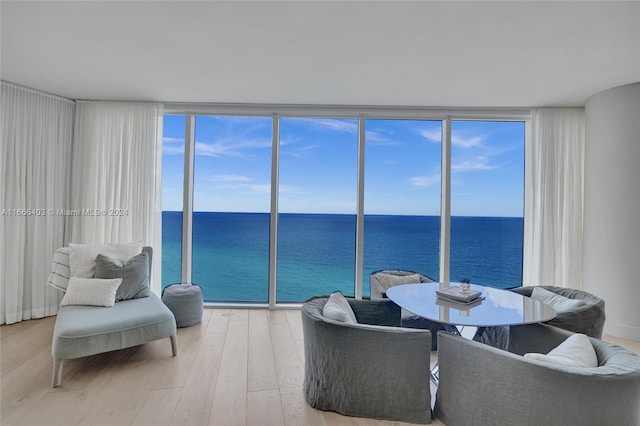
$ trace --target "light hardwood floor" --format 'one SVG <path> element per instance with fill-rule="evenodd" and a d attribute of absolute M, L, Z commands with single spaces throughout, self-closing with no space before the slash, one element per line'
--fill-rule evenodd
<path fill-rule="evenodd" d="M 305 402 L 302 391 L 303 371 L 303 334 L 299 310 L 222 309 L 205 309 L 202 324 L 178 330 L 179 355 L 172 358 L 169 338 L 132 348 L 64 362 L 61 388 L 50 388 L 52 363 L 50 343 L 55 318 L 28 321 L 0 327 L 0 372 L 1 388 L 0 425 L 68 425 L 250 425 L 400 425 L 404 423 L 349 417 L 313 409 Z M 639 353 L 640 342 L 607 339 Z"/>

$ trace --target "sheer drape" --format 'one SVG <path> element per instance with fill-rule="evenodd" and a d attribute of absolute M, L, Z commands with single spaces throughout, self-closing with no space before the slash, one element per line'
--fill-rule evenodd
<path fill-rule="evenodd" d="M 583 173 L 585 136 L 584 108 L 544 108 L 532 110 L 531 143 L 527 153 L 529 157 L 525 207 L 524 259 L 523 285 L 554 285 L 562 287 L 582 288 Z"/>
<path fill-rule="evenodd" d="M 155 224 L 159 219 L 159 201 L 156 178 L 159 169 L 157 143 L 158 117 L 161 112 L 159 105 L 146 103 L 72 101 L 8 83 L 2 81 L 2 144 L 0 148 L 0 209 L 2 213 L 0 227 L 0 323 L 9 323 L 57 314 L 61 293 L 46 285 L 54 250 L 71 242 L 143 241 L 146 245 L 154 245 Z M 159 276 L 159 262 L 154 262 L 155 276 Z"/>
<path fill-rule="evenodd" d="M 1 82 L 1 99 L 2 141 L 0 149 L 0 208 L 2 212 L 0 228 L 0 322 L 9 324 L 26 319 L 44 317 L 57 313 L 61 293 L 45 285 L 49 273 L 53 252 L 64 243 L 64 215 L 59 210 L 65 207 L 72 137 L 74 102 L 8 83 Z"/>
<path fill-rule="evenodd" d="M 106 102 L 78 101 L 76 107 L 70 189 L 70 208 L 83 214 L 67 217 L 67 242 L 85 243 L 142 241 L 147 245 L 154 245 L 154 213 L 156 189 L 156 136 L 159 106 L 152 103 Z"/>

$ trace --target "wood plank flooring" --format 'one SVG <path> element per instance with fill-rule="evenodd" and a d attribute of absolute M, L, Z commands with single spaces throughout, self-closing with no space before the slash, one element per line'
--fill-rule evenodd
<path fill-rule="evenodd" d="M 216 425 L 228 426 L 237 425 L 259 426 L 276 425 L 337 425 L 354 426 L 407 424 L 344 416 L 313 409 L 305 402 L 302 389 L 304 367 L 302 326 L 299 310 L 229 309 L 205 309 L 202 324 L 178 330 L 179 355 L 172 358 L 169 338 L 125 350 L 65 361 L 61 388 L 50 388 L 52 363 L 51 354 L 51 339 L 55 317 L 0 326 L 0 424 L 4 426 L 103 425 L 169 426 Z M 640 353 L 640 342 L 608 339 L 635 352 Z M 442 425 L 437 419 L 431 424 Z"/>

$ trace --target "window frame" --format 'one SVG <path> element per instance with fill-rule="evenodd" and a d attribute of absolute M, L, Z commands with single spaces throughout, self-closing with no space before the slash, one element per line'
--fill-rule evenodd
<path fill-rule="evenodd" d="M 528 172 L 528 151 L 530 136 L 530 108 L 462 108 L 370 106 L 295 105 L 261 104 L 198 104 L 166 103 L 163 113 L 167 115 L 184 115 L 186 120 L 185 139 L 185 176 L 183 202 L 182 281 L 191 282 L 192 242 L 193 191 L 193 166 L 195 158 L 195 116 L 259 116 L 272 118 L 272 145 L 270 222 L 268 304 L 205 302 L 212 306 L 264 306 L 270 309 L 292 307 L 293 303 L 278 303 L 276 299 L 277 273 L 278 198 L 280 159 L 280 118 L 341 118 L 358 120 L 356 234 L 354 293 L 356 298 L 361 299 L 363 287 L 364 240 L 365 140 L 365 123 L 367 119 L 431 120 L 442 122 L 440 228 L 439 281 L 449 282 L 451 214 L 451 123 L 458 120 L 473 121 L 520 121 L 525 123 L 524 196 L 523 204 L 525 216 L 529 198 L 527 189 L 530 176 Z"/>

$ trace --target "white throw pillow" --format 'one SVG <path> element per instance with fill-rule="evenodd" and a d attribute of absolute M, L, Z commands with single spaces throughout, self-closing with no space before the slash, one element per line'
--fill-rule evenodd
<path fill-rule="evenodd" d="M 117 290 L 122 282 L 122 278 L 106 279 L 83 278 L 75 277 L 71 277 L 65 294 L 61 302 L 61 306 L 74 305 L 82 305 L 112 307 L 114 305 Z"/>
<path fill-rule="evenodd" d="M 396 275 L 388 273 L 378 273 L 376 277 L 381 286 L 386 290 L 394 286 L 404 284 L 419 283 L 421 282 L 421 278 L 420 274 Z"/>
<path fill-rule="evenodd" d="M 535 287 L 532 292 L 531 297 L 541 302 L 551 306 L 558 313 L 569 311 L 577 307 L 585 305 L 585 301 L 578 299 L 571 299 L 554 293 L 539 287 Z"/>
<path fill-rule="evenodd" d="M 70 273 L 70 247 L 64 247 L 56 250 L 52 258 L 52 264 L 51 271 L 48 278 L 47 284 L 58 290 L 65 292 L 69 283 Z"/>
<path fill-rule="evenodd" d="M 593 347 L 588 337 L 583 334 L 574 334 L 568 338 L 562 343 L 545 355 L 538 353 L 528 353 L 524 355 L 525 358 L 558 365 L 573 367 L 597 367 L 598 363 L 597 356 Z"/>
<path fill-rule="evenodd" d="M 354 313 L 346 298 L 339 292 L 333 292 L 330 296 L 323 309 L 323 316 L 330 319 L 351 324 L 358 324 Z"/>
<path fill-rule="evenodd" d="M 70 249 L 70 268 L 71 276 L 76 277 L 93 278 L 95 270 L 95 261 L 98 254 L 102 254 L 116 259 L 124 263 L 133 257 L 141 253 L 142 249 L 142 242 L 133 242 L 131 243 L 116 243 L 94 244 L 69 244 Z"/>

